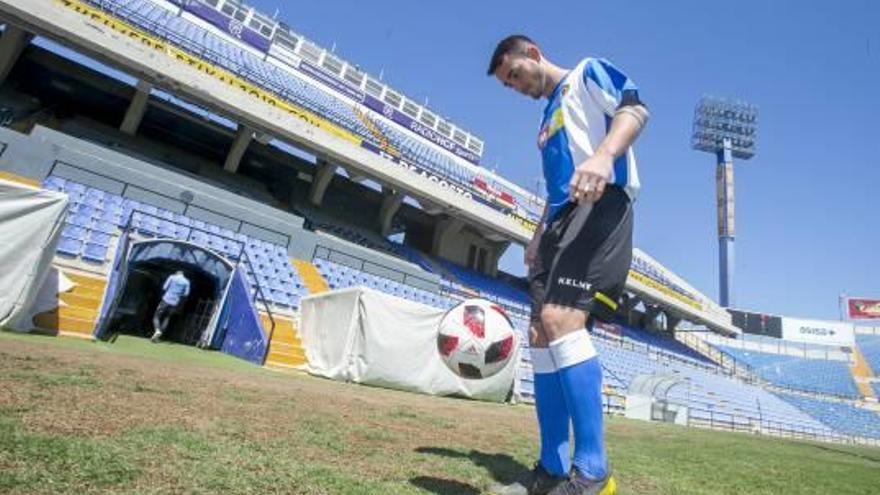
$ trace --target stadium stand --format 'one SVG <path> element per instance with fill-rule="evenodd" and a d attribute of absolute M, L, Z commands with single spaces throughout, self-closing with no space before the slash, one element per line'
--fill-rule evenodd
<path fill-rule="evenodd" d="M 668 353 L 684 360 L 691 361 L 699 365 L 713 364 L 711 360 L 687 346 L 671 337 L 648 330 L 618 323 L 614 326 L 621 330 L 619 337 L 630 341 L 636 344 L 642 344 Z"/>
<path fill-rule="evenodd" d="M 633 346 L 625 340 L 615 340 L 594 331 L 594 343 L 601 356 L 605 384 L 620 395 L 625 395 L 636 376 L 671 376 L 678 380 L 678 384 L 670 389 L 668 397 L 670 401 L 688 406 L 691 420 L 696 423 L 747 430 L 756 426 L 767 429 L 795 428 L 806 433 L 821 435 L 832 435 L 834 430 L 758 386 L 748 384 L 724 374 L 719 368 L 705 364 L 699 365 L 681 355 L 676 355 L 643 346 Z M 531 366 L 524 366 L 521 389 L 524 395 L 532 394 Z"/>
<path fill-rule="evenodd" d="M 212 250 L 231 259 L 245 261 L 245 271 L 255 293 L 257 286 L 262 287 L 267 300 L 280 307 L 297 308 L 305 288 L 287 256 L 287 248 L 182 215 L 176 214 L 166 209 L 115 195 L 60 177 L 50 176 L 42 184 L 47 189 L 67 193 L 70 199 L 69 212 L 58 248 L 59 254 L 99 263 L 106 262 L 113 235 L 119 237 L 122 228 L 130 228 L 145 237 L 161 237 L 185 240 Z"/>
<path fill-rule="evenodd" d="M 792 389 L 843 397 L 858 398 L 860 394 L 850 372 L 848 362 L 831 360 L 802 358 L 794 356 L 756 352 L 718 345 L 719 349 L 734 357 L 738 361 L 747 365 L 762 378 L 775 385 Z"/>
<path fill-rule="evenodd" d="M 854 406 L 848 403 L 827 401 L 814 398 L 788 394 L 779 394 L 784 400 L 794 405 L 835 430 L 842 433 L 859 437 L 880 438 L 880 415 L 874 412 Z"/>
<path fill-rule="evenodd" d="M 447 309 L 455 305 L 455 300 L 424 289 L 372 274 L 332 261 L 318 258 L 314 260 L 314 264 L 327 282 L 331 290 L 357 286 L 361 286 L 387 293 L 416 302 L 440 308 Z"/>
<path fill-rule="evenodd" d="M 507 302 L 511 306 L 518 307 L 527 313 L 529 301 L 528 294 L 521 290 L 516 289 L 497 280 L 472 270 L 448 261 L 437 259 L 436 261 L 452 274 L 459 283 L 479 292 L 480 295 L 488 298 Z"/>
<path fill-rule="evenodd" d="M 128 22 L 240 76 L 247 80 L 329 120 L 361 137 L 379 149 L 393 148 L 401 151 L 405 160 L 414 163 L 467 190 L 472 190 L 476 175 L 471 169 L 459 163 L 441 151 L 398 129 L 397 124 L 386 122 L 380 117 L 371 118 L 327 89 L 322 89 L 315 83 L 267 61 L 263 57 L 226 39 L 149 0 L 88 0 L 93 4 L 106 10 Z M 530 209 L 534 200 L 522 192 L 504 185 L 502 181 L 491 179 L 494 188 L 509 195 L 533 217 L 539 215 Z"/>

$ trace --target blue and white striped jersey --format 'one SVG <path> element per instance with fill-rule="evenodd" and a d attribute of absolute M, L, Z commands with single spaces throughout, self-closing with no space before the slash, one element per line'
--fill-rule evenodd
<path fill-rule="evenodd" d="M 548 195 L 548 222 L 554 219 L 556 215 L 569 200 L 569 183 L 576 167 L 594 153 L 610 129 L 612 118 L 625 97 L 638 99 L 638 88 L 626 75 L 604 59 L 587 58 L 582 61 L 559 82 L 545 108 L 537 143 L 542 153 L 543 169 Z M 631 148 L 615 161 L 610 182 L 623 188 L 632 201 L 636 198 L 640 186 L 634 153 Z"/>

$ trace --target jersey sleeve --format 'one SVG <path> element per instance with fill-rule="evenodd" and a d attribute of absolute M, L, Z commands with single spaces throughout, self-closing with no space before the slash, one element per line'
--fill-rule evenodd
<path fill-rule="evenodd" d="M 637 85 L 628 76 L 606 59 L 590 59 L 584 64 L 583 80 L 585 87 L 592 98 L 603 110 L 607 115 L 612 116 L 618 108 L 625 105 L 640 104 Z"/>

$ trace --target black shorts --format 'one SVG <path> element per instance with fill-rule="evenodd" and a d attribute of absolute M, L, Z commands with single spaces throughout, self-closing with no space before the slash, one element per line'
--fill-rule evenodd
<path fill-rule="evenodd" d="M 618 301 L 623 292 L 632 258 L 633 213 L 630 199 L 622 188 L 615 186 L 608 186 L 599 201 L 593 204 L 568 203 L 547 227 L 541 237 L 536 260 L 529 274 L 532 321 L 539 321 L 543 304 L 554 304 L 582 310 L 603 320 L 608 320 L 617 308 Z"/>

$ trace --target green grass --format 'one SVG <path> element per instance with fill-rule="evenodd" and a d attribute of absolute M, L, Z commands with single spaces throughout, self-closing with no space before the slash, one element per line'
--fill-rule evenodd
<path fill-rule="evenodd" d="M 163 362 L 184 362 L 194 365 L 207 366 L 237 371 L 256 373 L 266 373 L 265 369 L 248 362 L 217 352 L 205 352 L 194 347 L 173 344 L 166 342 L 152 344 L 146 339 L 123 335 L 119 336 L 116 341 L 112 343 L 76 338 L 61 338 L 50 336 L 23 334 L 6 331 L 0 331 L 0 342 L 7 341 L 29 342 L 38 341 L 47 347 L 142 357 Z"/>
<path fill-rule="evenodd" d="M 536 454 L 533 410 L 525 406 L 508 406 L 429 397 L 320 380 L 303 375 L 279 375 L 217 353 L 170 345 L 151 345 L 143 339 L 122 338 L 114 344 L 0 333 L 0 493 L 22 494 L 91 493 L 361 494 L 365 495 L 416 494 L 469 495 L 483 493 L 492 481 L 508 481 L 530 466 Z M 607 445 L 623 494 L 877 494 L 880 478 L 880 449 L 800 442 L 647 423 L 612 417 L 607 420 Z"/>

